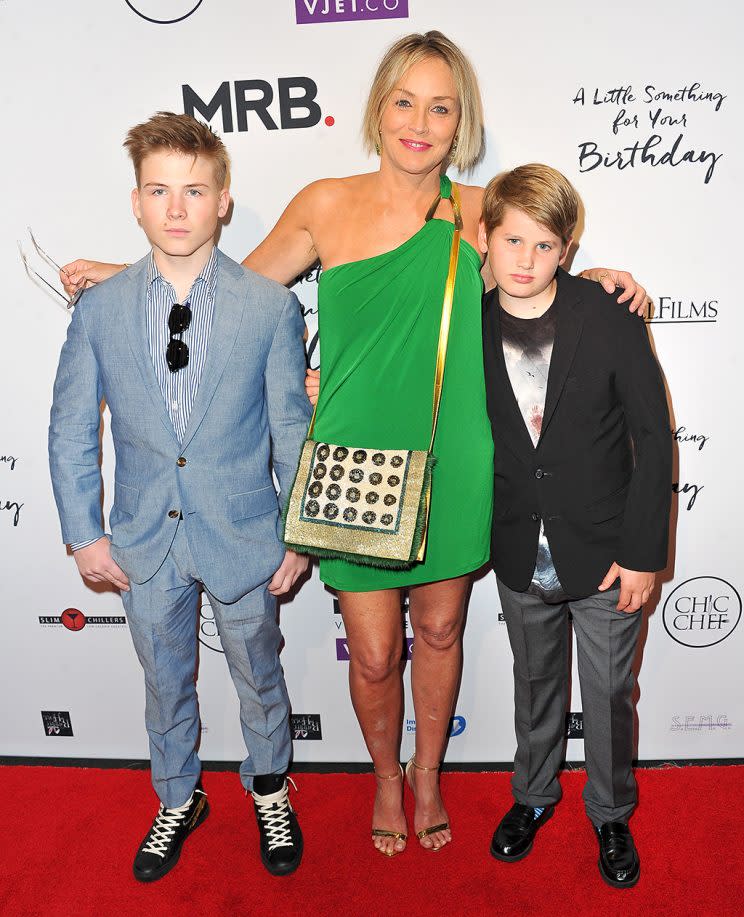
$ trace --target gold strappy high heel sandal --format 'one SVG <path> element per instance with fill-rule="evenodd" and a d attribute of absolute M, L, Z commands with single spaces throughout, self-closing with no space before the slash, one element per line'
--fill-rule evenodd
<path fill-rule="evenodd" d="M 411 791 L 415 793 L 413 786 L 411 774 L 411 768 L 426 772 L 439 771 L 440 764 L 434 767 L 426 767 L 418 764 L 415 760 L 415 752 L 406 765 L 406 775 Z M 428 827 L 416 833 L 417 838 L 421 840 L 435 833 L 449 829 L 449 821 Z M 435 852 L 441 849 L 441 847 L 423 848 L 429 849 Z"/>
<path fill-rule="evenodd" d="M 391 838 L 405 842 L 407 841 L 407 833 L 396 832 L 385 829 L 377 828 L 372 828 L 371 833 L 373 838 Z M 399 771 L 393 775 L 380 775 L 375 771 L 375 777 L 379 780 L 385 780 L 387 781 L 399 779 L 403 780 L 403 770 L 399 763 Z M 391 858 L 403 852 L 393 849 L 389 852 L 380 849 L 381 854 Z"/>

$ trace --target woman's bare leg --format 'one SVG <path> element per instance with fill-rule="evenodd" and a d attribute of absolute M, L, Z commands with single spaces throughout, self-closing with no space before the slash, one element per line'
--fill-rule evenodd
<path fill-rule="evenodd" d="M 411 678 L 416 724 L 415 762 L 431 771 L 411 767 L 409 777 L 416 799 L 414 827 L 417 832 L 429 827 L 447 822 L 448 818 L 440 794 L 437 767 L 442 757 L 462 670 L 462 635 L 466 600 L 471 581 L 469 576 L 411 587 L 409 595 L 410 619 L 414 636 Z M 422 847 L 438 849 L 451 840 L 451 831 L 447 829 L 421 839 Z"/>
<path fill-rule="evenodd" d="M 403 781 L 398 778 L 403 710 L 402 670 L 403 632 L 400 590 L 390 589 L 363 593 L 339 592 L 338 596 L 348 642 L 350 659 L 349 676 L 351 700 L 378 778 L 372 821 L 373 828 L 408 833 L 402 802 Z M 383 853 L 401 852 L 405 847 L 405 841 L 390 838 L 374 838 L 374 846 Z M 395 775 L 395 779 L 383 779 Z"/>

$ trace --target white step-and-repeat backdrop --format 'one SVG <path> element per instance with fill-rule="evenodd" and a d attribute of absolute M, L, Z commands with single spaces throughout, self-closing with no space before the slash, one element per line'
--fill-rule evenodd
<path fill-rule="evenodd" d="M 573 268 L 607 265 L 629 269 L 648 286 L 656 305 L 650 329 L 671 393 L 675 450 L 674 547 L 658 601 L 648 617 L 639 678 L 639 754 L 640 759 L 731 758 L 744 755 L 744 702 L 741 535 L 742 489 L 737 459 L 743 452 L 741 390 L 744 317 L 736 290 L 742 263 L 741 10 L 734 2 L 662 2 L 497 4 L 487 0 L 93 0 L 0 0 L 0 157 L 3 167 L 0 273 L 4 286 L 0 316 L 0 755 L 144 759 L 143 684 L 118 595 L 86 588 L 62 545 L 47 469 L 46 434 L 53 377 L 69 320 L 60 297 L 24 268 L 18 242 L 31 269 L 56 286 L 55 271 L 31 243 L 28 226 L 47 255 L 60 264 L 80 256 L 134 262 L 147 245 L 130 212 L 131 167 L 120 145 L 128 127 L 163 109 L 194 112 L 222 134 L 232 154 L 234 209 L 219 244 L 239 261 L 265 236 L 292 195 L 311 180 L 376 168 L 360 149 L 360 121 L 367 89 L 383 48 L 406 32 L 440 28 L 469 53 L 481 78 L 486 115 L 487 155 L 467 181 L 484 183 L 499 170 L 534 160 L 548 162 L 569 175 L 583 197 L 588 213 Z M 286 641 L 282 656 L 294 709 L 295 756 L 298 761 L 365 761 L 366 754 L 347 694 L 348 651 L 342 622 L 332 595 L 314 577 L 280 613 Z M 465 667 L 447 758 L 449 762 L 505 762 L 513 756 L 511 661 L 492 573 L 474 584 L 465 639 Z M 202 609 L 199 683 L 205 759 L 235 760 L 243 756 L 236 701 L 208 606 Z M 316 271 L 295 286 L 305 308 L 316 365 Z M 406 707 L 403 755 L 410 754 L 416 726 L 409 695 Z M 580 700 L 575 678 L 569 735 L 581 735 Z M 105 483 L 114 479 L 111 443 L 103 439 Z M 583 760 L 582 739 L 569 738 L 568 758 Z"/>

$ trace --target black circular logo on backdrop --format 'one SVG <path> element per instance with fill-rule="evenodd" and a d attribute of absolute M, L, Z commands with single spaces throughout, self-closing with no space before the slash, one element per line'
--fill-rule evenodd
<path fill-rule="evenodd" d="M 171 24 L 179 22 L 191 16 L 201 5 L 204 0 L 136 0 L 132 2 L 125 0 L 128 7 L 136 14 L 147 21 L 158 24 Z"/>
<path fill-rule="evenodd" d="M 742 600 L 736 589 L 728 582 L 718 577 L 710 576 L 701 576 L 687 580 L 676 587 L 667 597 L 663 610 L 663 624 L 669 635 L 678 643 L 693 648 L 714 646 L 727 638 L 737 628 L 742 612 Z"/>

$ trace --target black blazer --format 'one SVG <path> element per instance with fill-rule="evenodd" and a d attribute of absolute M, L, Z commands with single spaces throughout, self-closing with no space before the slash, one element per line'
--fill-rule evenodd
<path fill-rule="evenodd" d="M 660 370 L 652 351 L 644 322 L 595 282 L 574 277 L 559 269 L 557 294 L 552 307 L 556 312 L 556 334 L 551 358 L 541 436 L 534 447 L 511 386 L 504 358 L 500 326 L 498 292 L 495 288 L 484 296 L 483 335 L 487 402 L 494 440 L 494 509 L 491 550 L 493 566 L 499 578 L 515 591 L 527 590 L 535 567 L 540 523 L 542 518 L 559 579 L 570 597 L 579 598 L 594 594 L 613 561 L 631 570 L 656 571 L 666 567 L 672 472 L 672 442 L 668 409 Z"/>

